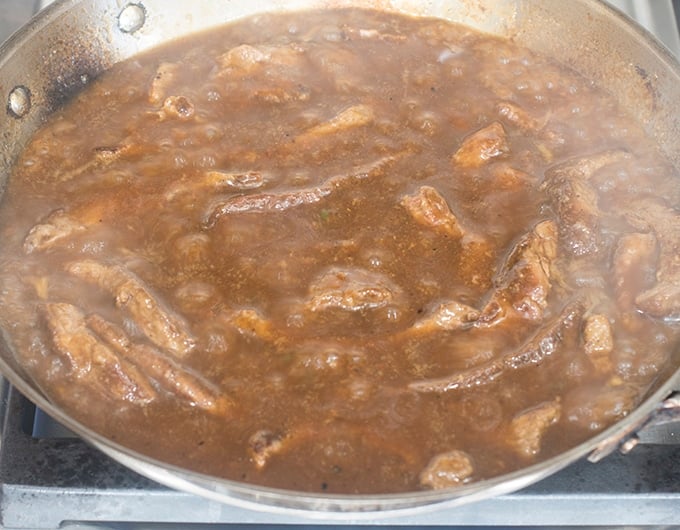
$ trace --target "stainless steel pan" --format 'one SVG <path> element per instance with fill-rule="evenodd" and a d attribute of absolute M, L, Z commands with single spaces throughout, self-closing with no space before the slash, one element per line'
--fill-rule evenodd
<path fill-rule="evenodd" d="M 232 0 L 197 0 L 190 2 L 175 0 L 62 0 L 39 15 L 0 48 L 0 100 L 5 100 L 6 110 L 0 114 L 0 194 L 12 163 L 35 130 L 58 105 L 114 63 L 163 42 L 258 12 L 294 10 L 309 7 L 367 5 L 387 10 L 446 18 L 492 33 L 509 36 L 524 45 L 557 58 L 606 88 L 640 121 L 675 165 L 680 163 L 680 65 L 652 37 L 597 0 L 370 0 L 251 0 L 245 3 Z M 62 423 L 118 461 L 140 473 L 170 486 L 224 502 L 271 510 L 302 510 L 311 516 L 361 519 L 361 513 L 393 513 L 454 505 L 516 490 L 540 479 L 590 453 L 595 460 L 617 446 L 630 434 L 661 410 L 666 413 L 679 403 L 666 397 L 680 386 L 680 351 L 643 403 L 635 411 L 606 431 L 559 456 L 513 473 L 450 490 L 367 496 L 312 494 L 276 490 L 200 475 L 142 456 L 86 428 L 50 402 L 24 372 L 3 337 L 0 341 L 0 370 L 20 391 Z"/>

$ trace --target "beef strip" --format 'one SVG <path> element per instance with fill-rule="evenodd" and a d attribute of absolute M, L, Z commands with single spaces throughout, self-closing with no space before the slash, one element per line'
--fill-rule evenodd
<path fill-rule="evenodd" d="M 474 473 L 474 464 L 471 457 L 463 451 L 459 450 L 454 450 L 434 456 L 420 474 L 419 479 L 421 485 L 433 489 L 443 489 L 458 486 L 469 481 Z"/>
<path fill-rule="evenodd" d="M 496 286 L 478 321 L 478 326 L 496 325 L 510 313 L 518 315 L 522 318 L 532 321 L 540 321 L 547 304 L 547 298 L 551 288 L 551 268 L 557 256 L 557 226 L 551 219 L 539 223 L 515 245 L 502 267 L 495 282 Z"/>
<path fill-rule="evenodd" d="M 83 224 L 77 219 L 73 218 L 62 209 L 58 209 L 52 213 L 40 223 L 34 226 L 29 232 L 24 240 L 24 250 L 28 255 L 34 251 L 41 251 L 50 248 L 73 235 L 87 230 L 87 226 Z"/>
<path fill-rule="evenodd" d="M 584 350 L 597 372 L 604 374 L 609 374 L 613 373 L 613 365 L 610 355 L 614 348 L 614 340 L 610 322 L 606 315 L 600 314 L 594 314 L 588 316 L 585 320 L 583 332 L 584 346 Z"/>
<path fill-rule="evenodd" d="M 559 351 L 565 335 L 583 315 L 585 308 L 584 303 L 579 300 L 568 304 L 558 316 L 543 326 L 536 334 L 517 350 L 505 354 L 488 362 L 441 378 L 425 380 L 410 383 L 409 388 L 418 392 L 435 392 L 440 393 L 482 386 L 489 384 L 499 378 L 508 370 L 515 370 L 534 365 L 538 365 Z"/>
<path fill-rule="evenodd" d="M 88 326 L 102 339 L 122 357 L 131 363 L 135 364 L 138 368 L 156 381 L 162 388 L 178 397 L 185 399 L 190 406 L 199 408 L 214 414 L 224 415 L 233 404 L 220 392 L 218 388 L 200 375 L 195 373 L 189 368 L 182 365 L 158 350 L 145 344 L 132 342 L 122 329 L 98 315 L 94 314 L 88 316 L 86 320 Z"/>
<path fill-rule="evenodd" d="M 183 179 L 175 183 L 165 192 L 164 197 L 166 201 L 172 201 L 178 198 L 182 198 L 186 195 L 198 195 L 208 192 L 213 191 L 217 192 L 226 189 L 231 189 L 241 191 L 245 191 L 259 188 L 266 184 L 268 178 L 260 172 L 252 170 L 239 172 L 239 171 L 232 172 L 226 171 L 211 170 L 204 173 L 198 178 Z"/>
<path fill-rule="evenodd" d="M 535 132 L 541 128 L 541 123 L 535 118 L 530 115 L 524 108 L 517 104 L 507 101 L 501 101 L 496 106 L 496 111 L 501 119 L 510 124 L 527 133 Z"/>
<path fill-rule="evenodd" d="M 630 155 L 623 150 L 609 150 L 592 155 L 566 161 L 547 169 L 542 187 L 552 204 L 559 218 L 561 244 L 572 256 L 584 256 L 600 253 L 602 244 L 600 230 L 601 213 L 598 206 L 598 193 L 589 180 L 597 171 L 609 165 L 629 159 Z"/>
<path fill-rule="evenodd" d="M 618 305 L 625 310 L 633 309 L 635 298 L 643 288 L 648 287 L 653 283 L 658 251 L 657 239 L 653 233 L 630 233 L 622 236 L 619 240 L 613 258 L 613 276 L 616 292 Z"/>
<path fill-rule="evenodd" d="M 67 182 L 83 175 L 86 175 L 110 166 L 115 162 L 125 156 L 133 156 L 139 153 L 148 153 L 148 146 L 144 144 L 138 139 L 130 137 L 123 140 L 120 144 L 111 146 L 100 146 L 93 149 L 93 154 L 87 158 L 85 162 L 78 166 L 74 167 L 65 166 L 57 169 L 54 173 L 58 182 Z"/>
<path fill-rule="evenodd" d="M 296 143 L 304 142 L 303 143 L 322 138 L 335 133 L 348 131 L 369 124 L 374 120 L 375 112 L 371 106 L 364 104 L 358 104 L 349 107 L 341 111 L 336 115 L 327 121 L 314 126 L 308 129 L 297 138 Z"/>
<path fill-rule="evenodd" d="M 121 358 L 108 347 L 100 342 L 86 326 L 85 316 L 79 308 L 66 303 L 47 303 L 44 307 L 47 322 L 56 351 L 67 360 L 74 376 L 115 401 L 120 400 L 138 405 L 146 405 L 155 399 L 157 394 L 152 386 L 133 364 Z"/>
<path fill-rule="evenodd" d="M 255 74 L 262 68 L 276 66 L 284 68 L 295 66 L 299 61 L 304 52 L 296 45 L 257 45 L 241 44 L 230 49 L 216 58 L 220 69 L 217 73 L 218 76 L 229 78 L 250 76 Z"/>
<path fill-rule="evenodd" d="M 238 213 L 273 212 L 279 213 L 302 206 L 316 203 L 328 197 L 338 188 L 366 178 L 374 178 L 382 175 L 390 164 L 405 155 L 408 151 L 403 151 L 391 156 L 381 158 L 371 163 L 358 168 L 350 174 L 338 175 L 330 178 L 318 186 L 287 192 L 253 194 L 233 196 L 218 199 L 210 204 L 207 211 L 203 217 L 203 227 L 210 230 L 223 216 Z"/>
<path fill-rule="evenodd" d="M 307 309 L 312 312 L 318 312 L 333 308 L 354 312 L 376 309 L 394 304 L 403 298 L 403 291 L 386 276 L 380 273 L 356 268 L 344 268 L 334 267 L 321 274 L 311 285 L 309 289 L 310 297 L 306 305 Z"/>
<path fill-rule="evenodd" d="M 507 140 L 505 131 L 502 125 L 498 122 L 494 122 L 489 125 L 473 133 L 465 138 L 456 152 L 451 159 L 457 167 L 466 168 L 477 168 L 482 166 L 487 163 L 492 159 L 508 153 L 510 149 Z"/>
<path fill-rule="evenodd" d="M 281 337 L 276 333 L 272 322 L 261 315 L 257 310 L 251 309 L 242 309 L 229 314 L 226 320 L 232 325 L 241 333 L 250 336 L 256 337 L 267 342 L 273 342 Z"/>
<path fill-rule="evenodd" d="M 279 433 L 275 433 L 269 430 L 263 429 L 254 433 L 248 440 L 248 452 L 257 469 L 261 469 L 265 467 L 271 457 L 284 449 L 285 436 Z"/>
<path fill-rule="evenodd" d="M 421 186 L 416 193 L 402 197 L 400 204 L 405 207 L 411 216 L 417 223 L 430 229 L 437 233 L 457 239 L 461 238 L 464 234 L 464 232 L 455 216 L 450 209 L 445 199 L 436 189 L 429 186 Z"/>
<path fill-rule="evenodd" d="M 512 419 L 509 428 L 509 443 L 520 456 L 528 458 L 535 456 L 540 452 L 543 437 L 548 428 L 559 420 L 561 416 L 562 407 L 560 399 L 558 398 L 549 402 L 544 402 L 520 413 Z"/>
<path fill-rule="evenodd" d="M 413 325 L 397 335 L 397 338 L 412 337 L 424 335 L 439 331 L 453 331 L 466 329 L 472 327 L 479 317 L 480 313 L 472 307 L 457 301 L 448 301 L 440 304 L 429 314 L 414 323 Z"/>
<path fill-rule="evenodd" d="M 160 106 L 169 95 L 168 90 L 174 83 L 180 72 L 180 66 L 178 63 L 162 62 L 157 69 L 148 90 L 148 99 L 151 104 Z"/>
<path fill-rule="evenodd" d="M 84 260 L 77 262 L 70 263 L 67 267 L 68 272 L 84 280 L 96 284 L 113 295 L 117 306 L 128 310 L 141 330 L 159 347 L 170 352 L 177 357 L 182 358 L 191 352 L 195 346 L 195 341 L 191 334 L 185 321 L 178 315 L 169 310 L 136 275 L 120 266 L 108 266 L 93 260 Z"/>
<path fill-rule="evenodd" d="M 180 95 L 176 96 L 169 96 L 164 100 L 161 109 L 156 113 L 161 120 L 170 119 L 177 119 L 185 121 L 194 118 L 195 114 L 195 107 L 191 100 L 185 96 Z"/>
<path fill-rule="evenodd" d="M 676 320 L 680 319 L 680 214 L 674 209 L 658 201 L 649 199 L 636 202 L 627 214 L 626 219 L 639 230 L 653 230 L 659 245 L 658 267 L 656 275 L 656 284 L 649 289 L 636 296 L 635 301 L 637 308 L 647 315 L 657 318 Z"/>

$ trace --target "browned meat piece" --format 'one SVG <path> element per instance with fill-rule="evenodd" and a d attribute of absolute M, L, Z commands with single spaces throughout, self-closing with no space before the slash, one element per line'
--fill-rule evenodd
<path fill-rule="evenodd" d="M 364 104 L 358 104 L 345 109 L 329 120 L 312 127 L 301 134 L 296 141 L 303 142 L 341 132 L 357 128 L 372 123 L 374 119 L 374 111 L 372 107 Z"/>
<path fill-rule="evenodd" d="M 158 116 L 162 119 L 173 118 L 181 120 L 188 120 L 194 117 L 195 113 L 195 108 L 192 102 L 185 96 L 169 96 L 164 100 L 163 105 L 158 112 Z"/>
<path fill-rule="evenodd" d="M 569 303 L 561 314 L 547 324 L 533 337 L 517 350 L 482 364 L 450 375 L 445 377 L 414 382 L 409 384 L 410 389 L 420 392 L 444 392 L 476 387 L 489 384 L 500 377 L 508 370 L 515 370 L 532 365 L 538 365 L 551 356 L 558 352 L 566 334 L 582 316 L 585 309 L 584 304 L 580 301 Z"/>
<path fill-rule="evenodd" d="M 653 230 L 659 245 L 658 268 L 656 275 L 656 285 L 635 297 L 635 305 L 644 313 L 653 317 L 674 320 L 680 319 L 680 214 L 674 209 L 659 202 L 645 199 L 634 204 L 627 216 L 627 220 L 637 228 L 641 230 Z"/>
<path fill-rule="evenodd" d="M 523 237 L 513 249 L 503 266 L 496 281 L 496 287 L 478 322 L 480 326 L 493 325 L 502 321 L 510 310 L 527 320 L 540 321 L 543 317 L 543 312 L 547 305 L 547 297 L 551 288 L 551 267 L 557 256 L 557 226 L 553 221 L 547 220 L 536 225 L 532 231 Z"/>
<path fill-rule="evenodd" d="M 237 196 L 215 202 L 210 208 L 208 213 L 204 218 L 204 228 L 212 228 L 220 218 L 225 215 L 239 213 L 272 212 L 283 212 L 304 205 L 317 203 L 332 193 L 331 189 L 327 187 L 320 187 L 312 189 L 306 189 L 292 192 L 280 193 L 268 193 Z"/>
<path fill-rule="evenodd" d="M 479 318 L 479 311 L 465 304 L 455 301 L 450 301 L 439 305 L 433 312 L 416 322 L 409 328 L 399 334 L 400 338 L 404 336 L 417 336 L 432 333 L 438 331 L 451 331 L 469 328 L 474 325 L 475 321 Z"/>
<path fill-rule="evenodd" d="M 401 199 L 401 203 L 407 210 L 416 222 L 431 229 L 436 232 L 457 239 L 465 235 L 457 219 L 450 209 L 444 197 L 435 189 L 429 186 L 423 186 L 414 194 L 405 196 Z"/>
<path fill-rule="evenodd" d="M 252 309 L 244 309 L 235 312 L 228 317 L 228 321 L 238 329 L 240 333 L 248 335 L 254 336 L 268 342 L 272 342 L 280 338 L 275 332 L 272 322 L 264 317 L 258 312 Z"/>
<path fill-rule="evenodd" d="M 248 190 L 258 188 L 265 184 L 267 179 L 260 171 L 231 172 L 210 171 L 204 175 L 204 182 L 211 187 L 225 186 L 240 190 Z"/>
<path fill-rule="evenodd" d="M 138 366 L 141 370 L 156 381 L 162 388 L 171 393 L 186 399 L 190 405 L 220 415 L 226 413 L 232 404 L 215 386 L 199 375 L 193 372 L 154 348 L 143 344 L 132 343 L 124 331 L 115 325 L 107 321 L 98 315 L 89 315 L 87 319 L 87 323 L 91 329 L 122 357 Z"/>
<path fill-rule="evenodd" d="M 636 305 L 643 313 L 656 318 L 662 318 L 672 320 L 680 320 L 680 285 L 675 283 L 665 282 L 658 284 L 652 288 L 637 296 L 635 300 Z"/>
<path fill-rule="evenodd" d="M 307 101 L 311 96 L 311 92 L 306 86 L 297 84 L 292 85 L 261 88 L 253 91 L 251 94 L 253 98 L 259 101 L 272 104 L 277 104 L 295 101 Z"/>
<path fill-rule="evenodd" d="M 174 82 L 180 70 L 180 65 L 176 63 L 163 62 L 159 65 L 149 88 L 148 95 L 149 102 L 155 105 L 161 105 L 168 96 L 168 89 Z"/>
<path fill-rule="evenodd" d="M 499 116 L 508 123 L 515 126 L 524 132 L 534 132 L 541 128 L 541 125 L 539 121 L 531 116 L 525 109 L 518 105 L 504 100 L 496 105 L 496 110 Z"/>
<path fill-rule="evenodd" d="M 263 66 L 277 66 L 283 69 L 292 67 L 299 63 L 303 55 L 303 49 L 296 45 L 284 45 L 280 46 L 266 45 L 254 46 L 246 44 L 242 44 L 231 49 L 217 58 L 220 69 L 218 75 L 223 77 L 236 78 L 255 74 Z"/>
<path fill-rule="evenodd" d="M 107 266 L 92 260 L 85 260 L 69 264 L 67 268 L 68 272 L 82 279 L 96 284 L 113 294 L 117 306 L 128 310 L 139 327 L 146 335 L 155 344 L 181 358 L 193 350 L 195 342 L 188 329 L 187 325 L 182 318 L 168 310 L 156 296 L 146 287 L 142 281 L 129 271 L 119 266 Z"/>
<path fill-rule="evenodd" d="M 485 164 L 492 159 L 505 154 L 509 152 L 509 146 L 507 142 L 505 130 L 499 122 L 493 122 L 493 123 L 479 130 L 465 138 L 457 151 L 453 156 L 452 160 L 458 166 L 464 168 L 478 168 Z"/>
<path fill-rule="evenodd" d="M 278 46 L 268 45 L 254 45 L 242 44 L 231 49 L 217 58 L 218 67 L 213 75 L 223 83 L 227 83 L 230 92 L 239 97 L 266 103 L 276 104 L 294 101 L 307 101 L 311 95 L 309 88 L 302 84 L 304 74 L 301 67 L 305 64 L 303 50 L 300 46 L 294 44 Z M 244 80 L 253 81 L 255 78 L 261 81 L 252 85 L 240 82 Z"/>
<path fill-rule="evenodd" d="M 230 196 L 225 199 L 219 199 L 213 202 L 204 216 L 203 227 L 208 229 L 213 227 L 221 217 L 234 213 L 263 212 L 281 212 L 308 204 L 316 203 L 327 197 L 337 188 L 365 178 L 376 177 L 382 174 L 389 165 L 408 152 L 404 151 L 394 155 L 381 158 L 376 161 L 359 168 L 351 174 L 334 176 L 319 186 L 290 192 L 266 193 L 236 196 Z"/>
<path fill-rule="evenodd" d="M 584 345 L 584 350 L 597 372 L 604 374 L 613 373 L 613 365 L 610 356 L 614 347 L 614 341 L 610 323 L 608 318 L 602 314 L 595 314 L 587 317 L 585 323 L 583 331 Z"/>
<path fill-rule="evenodd" d="M 28 254 L 34 251 L 40 251 L 52 247 L 57 243 L 73 235 L 87 230 L 87 226 L 67 214 L 61 208 L 50 214 L 45 220 L 32 228 L 27 235 L 24 241 L 24 251 Z"/>
<path fill-rule="evenodd" d="M 546 192 L 560 220 L 560 239 L 564 248 L 574 256 L 590 255 L 599 252 L 601 247 L 600 220 L 601 215 L 598 205 L 598 194 L 589 181 L 594 173 L 606 166 L 623 161 L 629 157 L 628 153 L 620 150 L 609 150 L 586 157 L 570 160 L 551 167 L 546 172 L 542 187 Z"/>
<path fill-rule="evenodd" d="M 67 360 L 76 378 L 96 388 L 112 399 L 125 401 L 139 405 L 144 405 L 155 399 L 156 393 L 152 386 L 134 365 L 120 358 L 109 348 L 98 340 L 87 328 L 84 315 L 81 310 L 72 305 L 64 303 L 50 303 L 45 305 L 45 313 L 54 346 L 57 352 Z"/>
<path fill-rule="evenodd" d="M 360 269 L 342 268 L 332 268 L 320 276 L 310 287 L 310 298 L 306 307 L 313 312 L 323 311 L 332 308 L 355 312 L 379 308 L 392 304 L 403 296 L 402 290 L 387 277 L 380 273 Z"/>
<path fill-rule="evenodd" d="M 219 191 L 225 189 L 243 190 L 244 191 L 258 188 L 265 184 L 266 180 L 265 176 L 261 172 L 255 171 L 233 172 L 219 171 L 214 170 L 205 172 L 200 178 L 194 178 L 190 180 L 182 180 L 173 184 L 164 196 L 166 200 L 170 201 L 185 194 L 197 192 L 202 193 L 206 190 L 212 190 Z"/>
<path fill-rule="evenodd" d="M 103 146 L 95 148 L 92 156 L 87 158 L 87 161 L 81 165 L 70 169 L 63 168 L 56 171 L 57 181 L 66 182 L 97 169 L 108 167 L 125 155 L 132 155 L 140 152 L 144 152 L 145 148 L 140 145 L 136 140 L 129 138 L 119 145 L 115 146 Z"/>
<path fill-rule="evenodd" d="M 639 292 L 653 282 L 657 256 L 657 238 L 651 233 L 633 233 L 622 236 L 619 240 L 613 259 L 613 272 L 618 304 L 623 309 L 632 309 L 635 298 Z"/>
<path fill-rule="evenodd" d="M 261 469 L 265 467 L 271 456 L 280 452 L 284 447 L 285 436 L 268 430 L 259 430 L 250 437 L 248 443 L 248 451 L 257 469 Z"/>
<path fill-rule="evenodd" d="M 256 47 L 247 44 L 243 44 L 235 47 L 218 57 L 218 62 L 221 68 L 231 71 L 232 69 L 247 74 L 252 73 L 257 66 L 271 58 L 271 54 Z"/>
<path fill-rule="evenodd" d="M 419 478 L 421 485 L 434 489 L 443 489 L 458 486 L 470 480 L 474 472 L 474 465 L 470 456 L 465 452 L 458 450 L 454 450 L 434 456 L 424 470 L 420 473 Z"/>
<path fill-rule="evenodd" d="M 503 361 L 506 368 L 516 369 L 530 365 L 538 365 L 558 351 L 567 333 L 572 329 L 577 330 L 586 308 L 585 301 L 577 300 L 567 304 L 561 313 L 546 324 L 528 341 L 516 351 L 504 356 Z"/>
<path fill-rule="evenodd" d="M 392 34 L 384 32 L 374 28 L 356 28 L 349 25 L 342 26 L 343 35 L 351 40 L 356 39 L 363 39 L 378 40 L 386 42 L 405 42 L 408 38 L 403 35 Z"/>
<path fill-rule="evenodd" d="M 516 452 L 521 456 L 529 458 L 535 456 L 540 452 L 543 437 L 549 427 L 559 421 L 561 415 L 562 407 L 559 397 L 552 401 L 543 403 L 522 412 L 518 415 L 514 417 L 509 426 L 510 443 Z"/>

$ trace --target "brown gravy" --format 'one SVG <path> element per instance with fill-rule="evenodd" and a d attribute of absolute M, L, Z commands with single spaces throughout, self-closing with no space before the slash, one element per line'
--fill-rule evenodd
<path fill-rule="evenodd" d="M 604 93 L 569 69 L 508 42 L 444 22 L 357 10 L 255 17 L 115 65 L 49 120 L 23 152 L 8 183 L 0 214 L 0 320 L 23 364 L 48 395 L 78 419 L 116 441 L 161 460 L 220 477 L 290 489 L 351 493 L 394 492 L 453 486 L 506 473 L 571 448 L 632 411 L 656 379 L 676 364 L 680 310 L 679 176 L 635 123 Z"/>

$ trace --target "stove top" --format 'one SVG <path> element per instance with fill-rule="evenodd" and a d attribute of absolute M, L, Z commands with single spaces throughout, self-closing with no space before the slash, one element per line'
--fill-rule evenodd
<path fill-rule="evenodd" d="M 440 507 L 430 512 L 362 520 L 312 519 L 228 506 L 161 486 L 125 468 L 74 436 L 43 413 L 0 377 L 0 529 L 72 529 L 156 530 L 165 529 L 205 530 L 205 526 L 228 529 L 253 525 L 257 528 L 307 527 L 336 528 L 348 525 L 363 527 L 431 527 L 590 526 L 609 527 L 632 526 L 680 526 L 680 424 L 676 423 L 639 432 L 640 443 L 628 454 L 613 453 L 595 465 L 584 459 L 521 491 L 457 508 Z M 608 0 L 614 5 L 637 20 L 655 34 L 674 53 L 680 57 L 680 37 L 675 14 L 680 14 L 680 0 Z M 50 0 L 0 0 L 0 42 Z"/>

